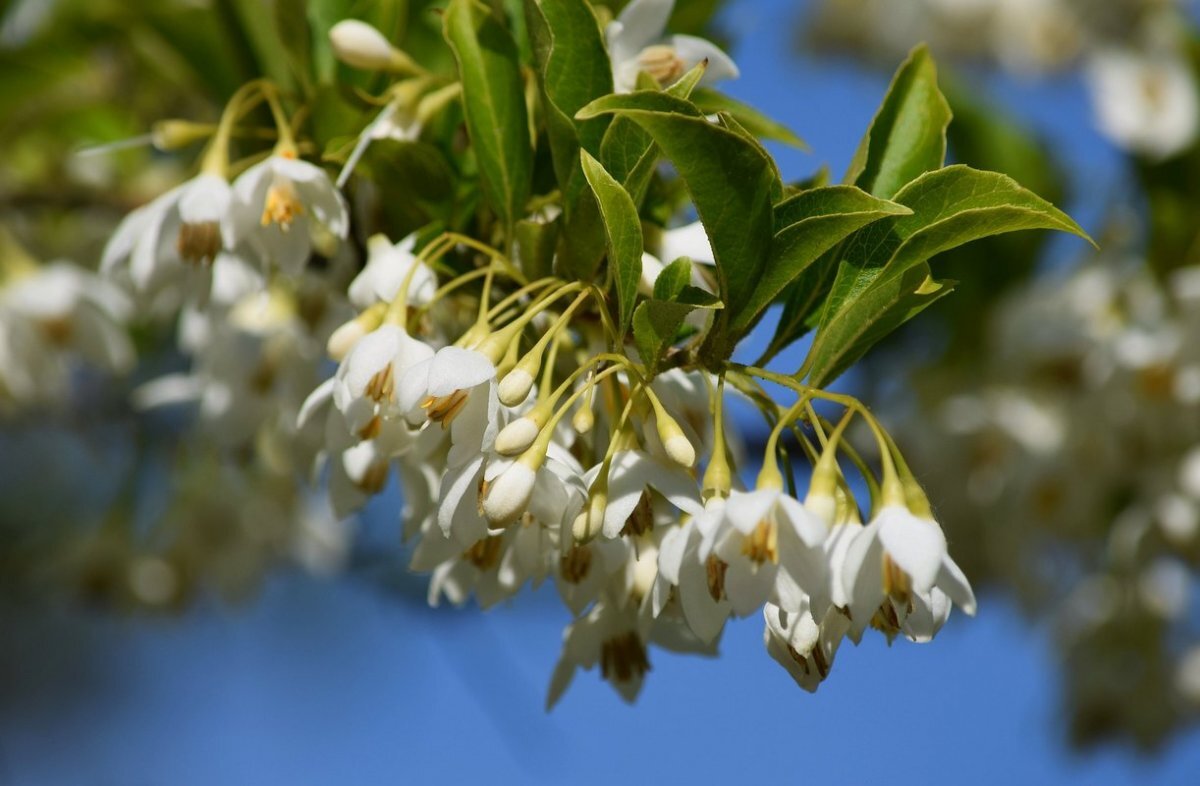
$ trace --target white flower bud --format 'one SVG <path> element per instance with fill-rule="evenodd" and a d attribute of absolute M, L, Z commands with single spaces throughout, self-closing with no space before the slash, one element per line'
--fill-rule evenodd
<path fill-rule="evenodd" d="M 578 408 L 572 419 L 572 425 L 575 431 L 582 435 L 589 433 L 594 426 L 595 418 L 592 408 L 585 403 Z"/>
<path fill-rule="evenodd" d="M 337 58 L 351 67 L 369 70 L 386 70 L 391 69 L 395 61 L 394 49 L 381 32 L 372 26 L 359 20 L 347 19 L 336 24 L 329 31 L 330 42 Z"/>
<path fill-rule="evenodd" d="M 517 520 L 527 508 L 532 495 L 536 479 L 536 471 L 519 460 L 493 481 L 483 502 L 483 511 L 490 524 L 497 526 L 505 526 Z"/>
<path fill-rule="evenodd" d="M 695 450 L 692 443 L 680 432 L 671 436 L 664 441 L 664 447 L 669 457 L 678 464 L 686 468 L 690 468 L 694 465 L 696 457 Z"/>
<path fill-rule="evenodd" d="M 327 343 L 327 354 L 334 360 L 340 362 L 367 333 L 367 328 L 357 319 L 353 319 L 338 327 L 330 336 Z"/>
<path fill-rule="evenodd" d="M 518 365 L 505 375 L 498 386 L 498 395 L 500 402 L 506 406 L 513 407 L 517 406 L 527 399 L 534 382 L 534 378 L 527 370 Z"/>
<path fill-rule="evenodd" d="M 539 434 L 540 429 L 536 422 L 528 417 L 522 417 L 511 422 L 497 434 L 494 444 L 494 448 L 499 455 L 510 456 L 520 454 L 530 447 Z"/>

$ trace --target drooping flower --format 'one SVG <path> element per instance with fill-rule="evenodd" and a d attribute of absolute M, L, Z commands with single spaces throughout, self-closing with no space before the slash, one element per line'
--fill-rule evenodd
<path fill-rule="evenodd" d="M 278 153 L 247 169 L 233 184 L 233 197 L 228 220 L 222 227 L 226 245 L 232 248 L 243 243 L 256 254 L 264 266 L 278 268 L 292 275 L 298 274 L 305 266 L 314 248 L 327 255 L 332 253 L 338 240 L 346 239 L 349 228 L 347 205 L 324 170 L 310 163 Z"/>
<path fill-rule="evenodd" d="M 805 594 L 818 588 L 824 583 L 826 570 L 824 563 L 822 545 L 828 533 L 826 522 L 803 506 L 799 501 L 777 489 L 763 488 L 748 492 L 733 491 L 724 507 L 722 518 L 705 536 L 697 554 L 703 562 L 715 557 L 719 562 L 713 570 L 721 576 L 721 593 L 729 599 L 733 612 L 740 616 L 748 615 L 770 600 L 789 610 L 797 610 L 806 601 Z"/>
<path fill-rule="evenodd" d="M 223 177 L 209 173 L 202 173 L 130 213 L 115 230 L 102 255 L 101 272 L 110 275 L 124 267 L 137 291 L 152 293 L 177 285 L 202 300 L 206 298 L 212 279 L 212 268 L 219 255 L 236 246 L 221 231 L 231 220 L 233 189 Z"/>
<path fill-rule="evenodd" d="M 849 599 L 852 633 L 859 635 L 871 621 L 886 599 L 894 600 L 905 612 L 915 596 L 928 596 L 936 588 L 972 616 L 976 610 L 974 594 L 965 576 L 948 554 L 946 540 L 939 525 L 931 519 L 917 516 L 901 503 L 883 506 L 872 521 L 858 533 L 847 550 L 843 576 L 844 587 Z"/>
<path fill-rule="evenodd" d="M 1192 72 L 1183 58 L 1159 54 L 1145 54 L 1116 50 L 1096 52 L 1089 60 L 1085 73 L 1090 84 L 1098 123 L 1101 131 L 1120 147 L 1156 160 L 1165 159 L 1182 151 L 1192 143 L 1200 129 L 1200 99 Z"/>
<path fill-rule="evenodd" d="M 764 644 L 768 652 L 805 691 L 815 692 L 821 683 L 829 675 L 837 649 L 849 626 L 849 620 L 837 610 L 831 610 L 818 625 L 809 608 L 789 612 L 769 602 L 764 608 Z"/>
<path fill-rule="evenodd" d="M 670 84 L 698 63 L 708 60 L 708 67 L 701 82 L 708 84 L 738 77 L 739 71 L 732 59 L 714 44 L 704 39 L 686 35 L 666 35 L 666 27 L 674 6 L 674 0 L 632 0 L 606 30 L 606 38 L 613 67 L 615 92 L 630 92 L 635 89 L 639 72 L 646 72 L 661 85 Z"/>
<path fill-rule="evenodd" d="M 366 265 L 349 285 L 348 292 L 349 301 L 359 309 L 366 309 L 378 303 L 392 303 L 413 267 L 417 266 L 408 287 L 407 303 L 411 305 L 423 305 L 430 302 L 436 289 L 437 281 L 431 268 L 419 260 L 413 252 L 416 244 L 416 235 L 410 235 L 393 245 L 383 234 L 377 234 L 367 240 L 368 257 Z"/>

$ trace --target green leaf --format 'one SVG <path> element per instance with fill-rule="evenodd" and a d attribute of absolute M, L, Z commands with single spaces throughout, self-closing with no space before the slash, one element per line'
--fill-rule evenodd
<path fill-rule="evenodd" d="M 674 300 L 687 287 L 691 285 L 692 275 L 692 261 L 684 256 L 666 265 L 655 281 L 653 295 L 655 299 L 667 301 Z"/>
<path fill-rule="evenodd" d="M 370 176 L 379 189 L 379 204 L 385 226 L 397 236 L 402 236 L 434 220 L 449 225 L 454 212 L 454 174 L 441 151 L 428 143 L 381 139 L 373 142 L 368 148 L 360 165 Z"/>
<path fill-rule="evenodd" d="M 770 194 L 779 187 L 773 162 L 761 148 L 735 132 L 710 123 L 695 106 L 686 101 L 661 93 L 637 93 L 603 97 L 578 113 L 583 117 L 614 111 L 637 122 L 654 140 L 684 180 L 712 245 L 721 300 L 726 305 L 721 322 L 736 318 L 750 301 L 769 256 L 774 227 Z M 733 347 L 721 328 L 710 334 L 712 356 L 727 354 Z"/>
<path fill-rule="evenodd" d="M 709 88 L 697 88 L 692 95 L 692 101 L 706 114 L 726 113 L 732 116 L 741 126 L 758 138 L 780 142 L 804 150 L 809 150 L 808 145 L 790 129 L 765 115 L 756 109 L 716 90 Z"/>
<path fill-rule="evenodd" d="M 902 205 L 873 197 L 853 186 L 833 186 L 805 191 L 779 204 L 775 209 L 775 226 L 779 227 L 773 241 L 769 263 L 762 272 L 749 302 L 731 323 L 731 330 L 738 335 L 744 334 L 765 309 L 795 280 L 835 245 L 862 227 L 886 217 L 911 213 L 910 209 Z"/>
<path fill-rule="evenodd" d="M 653 298 L 640 304 L 634 313 L 633 328 L 635 343 L 651 375 L 655 373 L 666 350 L 675 342 L 688 315 L 696 309 L 721 309 L 723 304 L 710 293 L 691 285 L 692 261 L 686 258 L 679 258 L 665 268 L 656 279 Z"/>
<path fill-rule="evenodd" d="M 524 219 L 517 223 L 515 230 L 515 252 L 516 260 L 527 279 L 534 281 L 552 274 L 552 269 L 555 252 L 559 237 L 559 221 L 543 222 Z"/>
<path fill-rule="evenodd" d="M 659 151 L 652 138 L 633 121 L 628 118 L 617 116 L 610 125 L 601 143 L 600 159 L 611 174 L 623 184 L 639 206 L 643 202 L 658 160 Z M 700 63 L 693 67 L 665 91 L 666 95 L 678 99 L 687 99 L 701 79 L 706 68 L 706 63 Z M 683 111 L 691 112 L 692 108 L 675 106 Z M 655 89 L 656 94 L 662 92 Z"/>
<path fill-rule="evenodd" d="M 594 99 L 612 92 L 613 86 L 610 63 L 598 23 L 586 0 L 524 0 L 526 18 L 539 68 L 539 76 L 545 102 L 547 128 L 556 174 L 567 204 L 571 205 L 585 185 L 579 162 L 580 147 L 595 155 L 611 118 L 600 118 L 579 122 L 574 119 L 575 113 Z"/>
<path fill-rule="evenodd" d="M 628 193 L 587 151 L 581 151 L 582 168 L 598 203 L 606 231 L 609 269 L 616 288 L 618 307 L 618 323 L 622 332 L 628 328 L 636 301 L 642 266 L 643 240 L 637 209 Z"/>
<path fill-rule="evenodd" d="M 952 117 L 949 105 L 938 88 L 936 68 L 928 51 L 923 45 L 914 49 L 895 75 L 883 102 L 853 159 L 845 180 L 878 197 L 891 198 L 905 185 L 923 173 L 937 169 L 944 164 L 946 147 L 946 130 Z"/>
<path fill-rule="evenodd" d="M 1090 239 L 1074 221 L 1053 206 L 1004 175 L 957 165 L 925 174 L 898 192 L 893 201 L 911 208 L 912 214 L 874 223 L 859 231 L 841 250 L 839 271 L 823 309 L 817 336 L 802 369 L 814 386 L 827 384 L 870 348 L 875 342 L 916 313 L 910 299 L 928 280 L 927 261 L 941 252 L 981 238 L 1024 229 L 1053 229 Z"/>
<path fill-rule="evenodd" d="M 444 17 L 444 35 L 455 55 L 462 84 L 467 128 L 479 167 L 485 197 L 509 231 L 523 215 L 531 187 L 532 171 L 532 146 L 529 134 L 525 96 L 515 42 L 502 24 L 490 14 L 477 10 L 470 0 L 451 0 Z"/>

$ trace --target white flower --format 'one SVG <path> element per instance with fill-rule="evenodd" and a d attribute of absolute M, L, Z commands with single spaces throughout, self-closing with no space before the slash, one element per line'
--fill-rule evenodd
<path fill-rule="evenodd" d="M 721 563 L 714 570 L 722 576 L 721 589 L 730 602 L 734 613 L 740 616 L 748 615 L 770 599 L 789 610 L 798 610 L 807 601 L 806 594 L 818 590 L 826 581 L 822 545 L 828 533 L 827 523 L 806 508 L 797 500 L 779 490 L 767 488 L 748 492 L 732 491 L 718 525 L 706 534 L 697 555 L 705 562 L 714 555 Z"/>
<path fill-rule="evenodd" d="M 230 211 L 230 219 L 222 228 L 227 246 L 232 248 L 244 243 L 255 252 L 264 264 L 276 266 L 290 274 L 297 274 L 304 268 L 314 247 L 326 254 L 332 253 L 333 239 L 345 239 L 350 228 L 346 203 L 323 169 L 307 162 L 282 155 L 274 155 L 246 170 L 233 184 L 234 199 Z"/>
<path fill-rule="evenodd" d="M 807 691 L 814 693 L 829 673 L 837 650 L 849 624 L 845 616 L 836 610 L 831 610 L 819 626 L 807 608 L 797 612 L 788 612 L 769 602 L 764 608 L 764 643 L 769 654 L 788 671 L 798 685 Z"/>
<path fill-rule="evenodd" d="M 396 298 L 403 283 L 414 265 L 418 266 L 409 285 L 407 303 L 411 305 L 423 305 L 430 302 L 436 289 L 437 281 L 432 269 L 417 259 L 413 252 L 416 241 L 416 235 L 410 235 L 394 245 L 381 233 L 367 239 L 368 259 L 364 268 L 349 285 L 348 296 L 351 303 L 358 308 L 364 310 L 380 302 L 390 303 Z"/>
<path fill-rule="evenodd" d="M 124 292 L 89 271 L 64 262 L 55 262 L 21 275 L 0 290 L 0 396 L 28 403 L 54 401 L 66 393 L 72 361 L 76 356 L 107 373 L 126 373 L 135 363 L 134 347 L 123 325 L 131 316 L 132 306 Z"/>
<path fill-rule="evenodd" d="M 641 628 L 636 611 L 627 607 L 619 608 L 607 602 L 598 602 L 587 615 L 566 628 L 562 653 L 553 673 L 547 699 L 547 708 L 554 707 L 569 685 L 577 668 L 590 669 L 599 664 L 602 678 L 609 682 L 625 701 L 632 703 L 640 691 L 644 677 L 650 668 L 645 632 Z"/>
<path fill-rule="evenodd" d="M 108 242 L 102 256 L 101 272 L 110 274 L 123 264 L 127 265 L 129 277 L 137 289 L 144 292 L 152 292 L 175 284 L 182 279 L 185 288 L 203 298 L 207 295 L 214 263 L 223 250 L 235 247 L 221 234 L 230 221 L 233 191 L 224 178 L 211 174 L 200 174 L 126 216 Z"/>
<path fill-rule="evenodd" d="M 714 496 L 705 506 L 705 510 L 681 526 L 669 529 L 662 539 L 659 550 L 659 572 L 665 581 L 678 587 L 678 595 L 683 614 L 689 627 L 701 641 L 712 642 L 718 637 L 731 611 L 731 605 L 724 591 L 726 565 L 713 553 L 704 558 L 700 558 L 700 546 L 706 535 L 718 526 L 724 514 L 725 499 Z"/>
<path fill-rule="evenodd" d="M 1091 88 L 1098 123 L 1102 132 L 1122 148 L 1158 160 L 1164 159 L 1181 152 L 1194 141 L 1200 121 L 1200 100 L 1197 96 L 1197 87 L 1189 67 L 1181 58 L 1162 54 L 1142 54 L 1118 50 L 1106 50 L 1095 53 L 1089 60 L 1085 73 Z"/>
<path fill-rule="evenodd" d="M 439 423 L 443 429 L 449 428 L 451 445 L 448 463 L 451 468 L 457 468 L 480 457 L 484 451 L 491 448 L 499 428 L 499 404 L 496 391 L 496 368 L 486 356 L 477 351 L 451 346 L 439 350 L 431 357 L 410 368 L 399 382 L 397 396 L 399 410 L 416 426 L 424 422 Z"/>
<path fill-rule="evenodd" d="M 650 501 L 649 490 L 654 489 L 678 509 L 693 515 L 702 513 L 698 484 L 691 474 L 672 461 L 663 461 L 644 451 L 630 450 L 614 453 L 607 478 L 608 496 L 602 531 L 605 538 L 616 538 L 624 532 L 637 535 L 649 528 L 652 522 L 648 519 Z M 589 469 L 585 479 L 589 486 L 597 480 L 602 464 Z"/>
<path fill-rule="evenodd" d="M 674 6 L 674 0 L 632 0 L 606 29 L 606 38 L 612 62 L 615 90 L 619 93 L 635 90 L 638 73 L 644 71 L 661 84 L 670 84 L 704 59 L 709 61 L 702 83 L 709 84 L 722 80 L 736 78 L 739 74 L 737 67 L 723 51 L 707 40 L 685 35 L 665 36 L 666 27 Z"/>
<path fill-rule="evenodd" d="M 852 631 L 857 636 L 868 625 L 886 599 L 894 599 L 902 612 L 915 597 L 930 607 L 931 621 L 924 632 L 937 627 L 933 621 L 940 616 L 930 595 L 936 587 L 970 615 L 975 613 L 975 598 L 967 579 L 948 554 L 945 537 L 936 522 L 913 514 L 902 504 L 885 505 L 870 523 L 857 534 L 846 553 L 843 580 L 849 603 Z"/>

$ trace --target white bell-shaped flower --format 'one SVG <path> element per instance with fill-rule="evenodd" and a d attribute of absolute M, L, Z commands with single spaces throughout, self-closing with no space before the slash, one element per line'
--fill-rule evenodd
<path fill-rule="evenodd" d="M 231 248 L 244 244 L 255 253 L 264 266 L 276 267 L 294 276 L 302 270 L 315 247 L 326 255 L 332 253 L 335 241 L 346 238 L 349 227 L 349 217 L 345 201 L 323 169 L 310 163 L 284 155 L 274 155 L 241 173 L 233 185 L 233 199 L 228 219 L 222 227 L 226 245 Z"/>
<path fill-rule="evenodd" d="M 697 37 L 685 35 L 666 35 L 666 27 L 674 7 L 674 0 L 632 0 L 606 30 L 606 37 L 613 68 L 615 92 L 629 92 L 635 89 L 638 74 L 644 71 L 664 86 L 676 80 L 698 63 L 707 59 L 709 65 L 701 82 L 708 84 L 738 77 L 739 71 L 731 58 L 713 43 Z"/>
<path fill-rule="evenodd" d="M 822 546 L 829 530 L 826 522 L 803 506 L 799 501 L 777 489 L 765 488 L 749 492 L 732 491 L 719 522 L 705 537 L 699 551 L 699 558 L 706 562 L 713 555 L 724 565 L 717 569 L 723 578 L 723 593 L 730 601 L 734 614 L 747 616 L 770 599 L 789 610 L 794 610 L 807 601 L 805 587 L 816 588 L 826 582 Z"/>
<path fill-rule="evenodd" d="M 383 234 L 377 234 L 367 240 L 368 258 L 364 268 L 349 285 L 348 296 L 351 303 L 358 308 L 364 310 L 378 303 L 390 303 L 396 298 L 403 283 L 408 277 L 413 266 L 418 266 L 409 284 L 407 301 L 408 305 L 425 305 L 432 299 L 437 285 L 436 277 L 431 268 L 419 260 L 414 253 L 416 235 L 410 235 L 394 245 Z"/>
<path fill-rule="evenodd" d="M 939 525 L 931 519 L 915 515 L 905 505 L 892 503 L 882 507 L 871 522 L 858 533 L 847 550 L 843 571 L 844 590 L 849 597 L 849 608 L 853 634 L 858 635 L 868 625 L 886 598 L 895 599 L 904 611 L 914 596 L 928 596 L 936 587 L 970 615 L 975 613 L 975 597 L 967 579 L 948 554 L 946 540 Z"/>

